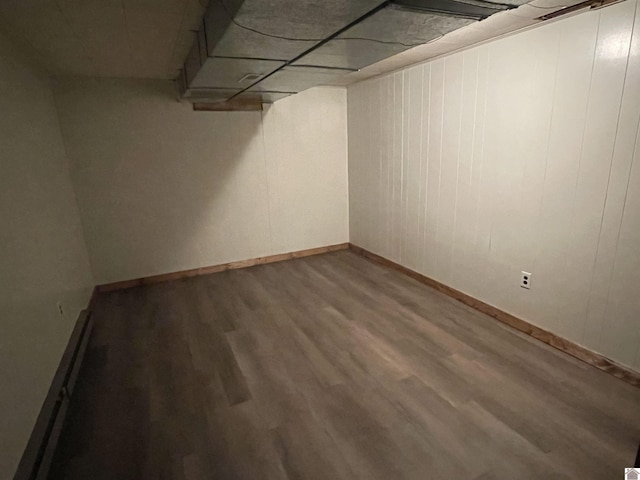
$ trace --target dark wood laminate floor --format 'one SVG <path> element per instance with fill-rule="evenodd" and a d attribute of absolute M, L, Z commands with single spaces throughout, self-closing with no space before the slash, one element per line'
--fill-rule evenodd
<path fill-rule="evenodd" d="M 101 295 L 94 313 L 95 328 L 50 479 L 225 479 L 560 479 L 617 479 L 633 461 L 640 433 L 640 390 L 522 335 L 473 310 L 395 272 L 346 251 Z"/>

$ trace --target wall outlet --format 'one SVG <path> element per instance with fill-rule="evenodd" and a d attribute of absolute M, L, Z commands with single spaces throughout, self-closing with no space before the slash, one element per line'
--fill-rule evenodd
<path fill-rule="evenodd" d="M 521 288 L 530 289 L 531 283 L 532 274 L 530 272 L 522 271 L 521 274 L 521 279 L 520 286 Z"/>
<path fill-rule="evenodd" d="M 57 306 L 60 316 L 64 316 L 64 310 L 63 306 L 61 302 L 59 302 L 58 301 Z"/>

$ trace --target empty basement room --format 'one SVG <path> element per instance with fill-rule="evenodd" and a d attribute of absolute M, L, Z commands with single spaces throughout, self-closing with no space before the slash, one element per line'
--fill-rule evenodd
<path fill-rule="evenodd" d="M 640 474 L 640 0 L 326 0 L 5 0 L 0 7 L 0 480 L 260 480 L 637 479 Z"/>

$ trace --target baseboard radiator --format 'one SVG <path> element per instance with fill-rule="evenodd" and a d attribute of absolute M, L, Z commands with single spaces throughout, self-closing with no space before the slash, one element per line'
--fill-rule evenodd
<path fill-rule="evenodd" d="M 65 418 L 92 329 L 93 323 L 89 312 L 85 309 L 80 314 L 53 380 L 13 480 L 46 480 L 64 424 Z"/>

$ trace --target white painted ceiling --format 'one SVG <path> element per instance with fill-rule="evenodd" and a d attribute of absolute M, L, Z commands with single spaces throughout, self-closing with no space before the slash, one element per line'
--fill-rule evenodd
<path fill-rule="evenodd" d="M 36 59 L 54 75 L 81 75 L 86 76 L 172 79 L 176 77 L 194 39 L 193 30 L 197 30 L 208 0 L 0 0 L 0 25 L 17 43 L 28 46 Z"/>

